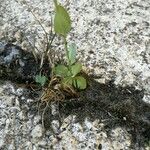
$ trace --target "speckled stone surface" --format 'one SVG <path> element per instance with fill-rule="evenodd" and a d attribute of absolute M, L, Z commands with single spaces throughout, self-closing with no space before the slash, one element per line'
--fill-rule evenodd
<path fill-rule="evenodd" d="M 126 0 L 128 1 L 120 0 L 83 0 L 81 1 L 77 0 L 69 1 L 60 1 L 69 11 L 72 21 L 72 30 L 68 38 L 70 42 L 75 42 L 78 47 L 78 55 L 82 62 L 96 75 L 100 75 L 101 77 L 100 81 L 104 82 L 108 80 L 114 80 L 115 84 L 126 85 L 133 85 L 138 88 L 145 90 L 146 97 L 143 99 L 148 102 L 149 101 L 150 83 L 150 12 L 150 2 L 147 0 L 137 1 L 139 0 Z M 9 40 L 16 39 L 16 43 L 26 49 L 29 49 L 29 42 L 36 46 L 41 50 L 43 46 L 43 30 L 32 14 L 23 0 L 1 0 L 0 7 L 1 12 L 0 31 L 0 35 L 1 39 Z M 49 12 L 53 12 L 53 5 L 52 1 L 46 0 L 36 0 L 32 1 L 26 0 L 26 1 L 33 12 L 41 22 L 46 31 L 50 31 L 50 22 L 51 16 Z M 54 44 L 58 45 L 58 39 Z M 56 49 L 58 49 L 63 46 L 57 46 Z"/>
<path fill-rule="evenodd" d="M 0 149 L 5 150 L 16 150 L 14 149 L 20 150 L 24 149 L 31 150 L 49 150 L 53 149 L 58 150 L 64 150 L 62 149 L 68 150 L 72 149 L 77 150 L 83 149 L 87 150 L 96 149 L 99 147 L 104 150 L 110 149 L 115 150 L 126 149 L 130 149 L 131 141 L 131 136 L 126 129 L 119 127 L 115 128 L 108 134 L 104 128 L 104 123 L 98 119 L 93 122 L 86 118 L 82 124 L 76 121 L 76 115 L 68 115 L 68 117 L 64 118 L 61 126 L 58 120 L 53 120 L 51 123 L 53 131 L 48 129 L 46 132 L 41 124 L 41 118 L 37 113 L 33 113 L 34 107 L 38 107 L 32 103 L 36 100 L 27 98 L 28 96 L 28 91 L 23 88 L 17 88 L 10 82 L 6 82 L 2 84 L 1 83 L 0 94 Z"/>
<path fill-rule="evenodd" d="M 97 81 L 104 83 L 113 79 L 115 84 L 124 86 L 131 85 L 139 89 L 144 90 L 145 94 L 143 98 L 144 101 L 150 103 L 150 0 L 89 0 L 61 0 L 60 2 L 68 9 L 72 20 L 72 30 L 68 37 L 69 42 L 76 42 L 78 49 L 78 56 L 84 65 L 91 70 L 91 73 L 100 77 Z M 101 142 L 100 148 L 104 150 L 110 149 L 114 150 L 125 149 L 129 149 L 130 141 L 130 136 L 121 128 L 114 129 L 115 132 L 109 140 L 106 133 L 102 132 L 103 136 L 97 133 L 101 131 L 101 127 L 95 127 L 93 122 L 85 122 L 87 125 L 86 130 L 83 131 L 83 126 L 72 121 L 70 126 L 66 125 L 68 128 L 59 135 L 63 140 L 59 143 L 57 137 L 53 137 L 49 132 L 44 138 L 41 126 L 39 116 L 33 116 L 28 113 L 28 108 L 21 109 L 17 100 L 17 97 L 8 94 L 2 95 L 2 91 L 0 94 L 0 115 L 1 119 L 0 142 L 0 148 L 9 149 L 11 150 L 17 148 L 18 149 L 26 149 L 27 146 L 29 150 L 37 150 L 40 144 L 40 149 L 46 149 L 52 142 L 55 149 L 60 149 L 63 147 L 68 146 L 66 149 L 70 146 L 77 145 L 74 149 L 94 149 L 94 144 L 99 138 Z M 30 45 L 31 44 L 39 49 L 43 49 L 45 39 L 43 30 L 32 14 L 29 9 L 25 4 L 23 0 L 0 0 L 0 41 L 12 41 L 27 51 L 32 49 Z M 49 32 L 51 23 L 50 21 L 51 17 L 49 12 L 53 10 L 53 5 L 52 0 L 26 0 L 33 12 L 40 21 L 47 32 Z M 58 46 L 59 40 L 57 39 L 54 44 L 54 48 L 58 50 L 62 50 L 62 45 Z M 122 145 L 117 144 L 122 139 Z M 13 136 L 17 136 L 16 140 L 15 142 Z M 54 124 L 58 125 L 58 121 L 54 122 Z M 1 87 L 1 91 L 5 88 Z M 37 131 L 39 134 L 35 135 Z M 110 140 L 114 138 L 113 142 Z M 52 147 L 48 147 L 49 150 Z"/>

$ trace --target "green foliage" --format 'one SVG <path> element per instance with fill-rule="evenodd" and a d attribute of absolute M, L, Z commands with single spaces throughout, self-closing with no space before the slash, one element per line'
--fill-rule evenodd
<path fill-rule="evenodd" d="M 64 7 L 57 3 L 57 0 L 54 0 L 55 8 L 56 14 L 55 12 L 54 23 L 54 28 L 55 32 L 65 37 L 66 37 L 69 32 L 71 29 L 71 22 L 70 17 L 68 13 Z"/>
<path fill-rule="evenodd" d="M 82 64 L 80 63 L 75 63 L 75 64 L 71 66 L 71 68 L 72 76 L 75 77 L 82 69 Z"/>
<path fill-rule="evenodd" d="M 76 61 L 76 50 L 77 48 L 75 44 L 70 44 L 72 45 L 69 45 L 68 49 L 68 53 L 69 61 L 71 62 L 69 62 L 71 65 L 75 63 Z"/>
<path fill-rule="evenodd" d="M 69 66 L 59 65 L 58 65 L 54 68 L 54 72 L 56 76 L 58 76 L 62 78 L 62 83 L 65 87 L 66 85 L 69 86 L 73 86 L 78 89 L 82 90 L 86 88 L 87 85 L 86 80 L 85 78 L 79 75 L 77 75 L 81 72 L 82 66 L 80 63 L 77 63 L 71 66 L 71 70 L 70 71 Z"/>
<path fill-rule="evenodd" d="M 74 87 L 78 89 L 82 89 L 82 90 L 86 88 L 87 86 L 86 79 L 84 77 L 80 76 L 76 76 L 74 79 L 73 83 Z"/>
<path fill-rule="evenodd" d="M 82 64 L 78 62 L 74 63 L 72 63 L 76 61 L 75 58 L 76 58 L 75 53 L 69 51 L 72 51 L 72 49 L 68 49 L 70 56 L 68 62 L 70 62 L 69 64 L 65 66 L 66 65 L 57 65 L 54 69 L 54 73 L 57 77 L 58 76 L 62 78 L 62 83 L 65 87 L 66 85 L 69 86 L 73 86 L 77 89 L 81 89 L 81 90 L 85 89 L 87 85 L 86 80 L 85 78 L 79 75 L 82 69 Z"/>
<path fill-rule="evenodd" d="M 75 44 L 70 44 L 68 47 L 67 43 L 68 45 L 66 38 L 71 29 L 71 20 L 69 15 L 67 11 L 64 7 L 59 4 L 58 4 L 57 0 L 53 0 L 54 2 L 55 7 L 54 26 L 54 31 L 64 39 L 64 45 L 66 53 L 67 63 L 66 65 L 58 64 L 57 66 L 53 67 L 53 72 L 57 77 L 61 78 L 61 82 L 63 85 L 64 86 L 72 86 L 77 89 L 85 89 L 87 85 L 86 79 L 80 75 L 81 73 L 82 68 L 82 64 L 76 61 L 76 54 L 77 48 Z M 38 83 L 42 86 L 44 86 L 47 80 L 47 79 L 44 75 L 38 74 L 40 75 L 36 75 L 35 80 Z"/>
<path fill-rule="evenodd" d="M 62 83 L 64 86 L 68 86 L 69 84 L 69 86 L 73 85 L 73 78 L 71 76 L 67 76 L 63 78 Z"/>
<path fill-rule="evenodd" d="M 68 68 L 66 66 L 62 65 L 58 65 L 58 66 L 54 68 L 54 72 L 57 76 L 61 77 L 65 77 L 68 76 L 69 72 Z"/>
<path fill-rule="evenodd" d="M 46 76 L 39 74 L 40 75 L 36 75 L 35 78 L 36 83 L 38 83 L 42 86 L 44 86 L 47 80 Z"/>
<path fill-rule="evenodd" d="M 78 89 L 85 89 L 87 85 L 86 80 L 84 77 L 80 76 L 79 75 L 82 69 L 82 64 L 78 62 L 76 62 L 76 49 L 77 49 L 75 44 L 70 44 L 72 45 L 67 46 L 67 42 L 66 37 L 69 32 L 71 29 L 71 22 L 70 17 L 67 11 L 64 7 L 57 3 L 57 0 L 54 0 L 55 8 L 56 14 L 55 12 L 54 23 L 54 29 L 56 33 L 62 36 L 63 36 L 64 40 L 65 49 L 66 51 L 67 65 L 60 65 L 60 64 L 53 68 L 54 74 L 59 77 L 62 78 L 62 84 L 65 86 L 73 86 Z"/>

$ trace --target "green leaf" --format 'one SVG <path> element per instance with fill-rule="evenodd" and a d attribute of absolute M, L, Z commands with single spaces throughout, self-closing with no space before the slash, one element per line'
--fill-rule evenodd
<path fill-rule="evenodd" d="M 71 65 L 75 63 L 76 61 L 76 48 L 77 50 L 76 44 L 72 43 L 74 44 L 69 45 L 68 49 L 69 61 L 69 62 Z"/>
<path fill-rule="evenodd" d="M 74 78 L 79 72 L 80 72 L 82 68 L 82 64 L 80 63 L 76 63 L 76 64 L 71 66 L 71 71 L 73 75 Z"/>
<path fill-rule="evenodd" d="M 63 65 L 59 65 L 55 67 L 54 66 L 54 71 L 55 75 L 62 77 L 64 77 L 68 76 L 69 71 L 67 67 Z"/>
<path fill-rule="evenodd" d="M 54 28 L 55 32 L 66 37 L 68 33 L 71 29 L 71 20 L 69 15 L 67 11 L 64 7 L 59 4 L 58 5 L 56 0 L 54 0 L 56 12 L 54 19 Z"/>
<path fill-rule="evenodd" d="M 77 76 L 76 78 L 75 76 L 73 83 L 74 87 L 82 90 L 86 88 L 87 87 L 87 83 L 85 78 L 81 76 Z"/>
<path fill-rule="evenodd" d="M 62 82 L 63 82 L 64 85 L 72 85 L 73 83 L 73 78 L 71 77 L 67 77 L 65 78 L 64 78 Z"/>
<path fill-rule="evenodd" d="M 41 85 L 42 86 L 44 86 L 47 80 L 46 76 L 40 74 L 35 76 L 35 81 Z"/>

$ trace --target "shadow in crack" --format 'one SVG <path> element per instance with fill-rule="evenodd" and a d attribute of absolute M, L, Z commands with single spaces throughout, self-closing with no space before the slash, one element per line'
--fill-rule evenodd
<path fill-rule="evenodd" d="M 58 103 L 60 116 L 59 117 L 61 123 L 62 119 L 72 114 L 77 116 L 77 120 L 82 123 L 87 117 L 92 120 L 98 119 L 105 124 L 105 129 L 109 132 L 117 126 L 121 126 L 127 129 L 127 131 L 131 133 L 132 137 L 132 146 L 136 149 L 140 149 L 144 144 L 144 142 L 150 140 L 150 105 L 146 104 L 142 100 L 144 93 L 143 91 L 139 91 L 132 87 L 117 87 L 111 82 L 105 84 L 101 84 L 95 81 L 94 79 L 90 78 L 89 82 L 89 86 L 86 90 L 79 93 L 79 98 L 67 99 Z M 39 69 L 39 63 L 35 62 L 33 55 L 30 53 L 25 52 L 19 47 L 15 45 L 11 44 L 7 44 L 0 48 L 0 77 L 4 79 L 11 80 L 23 83 L 27 81 L 34 82 L 34 76 L 38 73 Z M 59 116 L 53 116 L 50 109 L 47 109 L 44 118 L 45 122 L 45 126 L 48 130 L 50 124 L 53 119 L 58 119 Z M 28 90 L 26 95 L 30 95 L 33 98 L 38 97 L 38 95 L 35 91 Z M 30 107 L 29 111 L 32 111 L 34 114 L 38 112 L 34 102 Z M 44 69 L 44 73 L 47 74 L 46 70 L 49 70 L 49 66 L 45 65 Z M 24 103 L 20 101 L 24 106 Z"/>
<path fill-rule="evenodd" d="M 132 143 L 131 147 L 135 148 L 139 148 L 144 146 L 145 142 L 146 141 L 150 140 L 150 105 L 147 104 L 142 101 L 143 95 L 144 95 L 143 91 L 138 91 L 137 89 L 136 91 L 134 87 L 117 87 L 111 82 L 110 82 L 106 84 L 101 84 L 92 79 L 90 81 L 90 85 L 87 89 L 87 90 L 80 92 L 80 98 L 68 100 L 59 103 L 59 112 L 61 116 L 60 119 L 66 117 L 71 114 L 77 116 L 77 121 L 83 123 L 86 117 L 87 117 L 91 120 L 99 119 L 100 121 L 104 122 L 106 131 L 110 132 L 110 131 L 118 126 L 120 126 L 126 128 L 128 132 L 132 135 Z M 48 120 L 49 116 L 47 117 L 45 116 L 46 121 L 48 124 Z"/>

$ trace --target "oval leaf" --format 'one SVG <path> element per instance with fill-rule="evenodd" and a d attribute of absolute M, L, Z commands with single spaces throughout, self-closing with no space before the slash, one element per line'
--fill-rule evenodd
<path fill-rule="evenodd" d="M 47 78 L 43 75 L 44 76 L 38 75 L 35 76 L 35 81 L 41 85 L 42 86 L 44 86 L 47 80 Z"/>
<path fill-rule="evenodd" d="M 76 44 L 72 43 L 73 44 L 69 45 L 68 49 L 69 61 L 69 62 L 71 65 L 75 63 L 76 61 L 76 48 L 77 50 Z"/>
<path fill-rule="evenodd" d="M 55 0 L 54 3 L 55 1 L 56 13 L 54 19 L 54 28 L 55 32 L 66 37 L 66 36 L 71 29 L 71 20 L 69 15 L 65 8 L 62 6 L 57 4 Z"/>
<path fill-rule="evenodd" d="M 68 72 L 69 72 L 67 67 L 63 65 L 59 65 L 54 68 L 54 72 L 56 76 L 64 77 L 68 76 Z"/>
<path fill-rule="evenodd" d="M 81 76 L 76 76 L 78 77 L 75 77 L 73 84 L 75 88 L 81 89 L 82 90 L 86 88 L 87 87 L 87 83 L 85 78 Z"/>
<path fill-rule="evenodd" d="M 82 68 L 82 64 L 80 63 L 76 63 L 76 64 L 71 66 L 71 71 L 73 75 L 73 77 L 77 75 L 81 70 Z"/>

